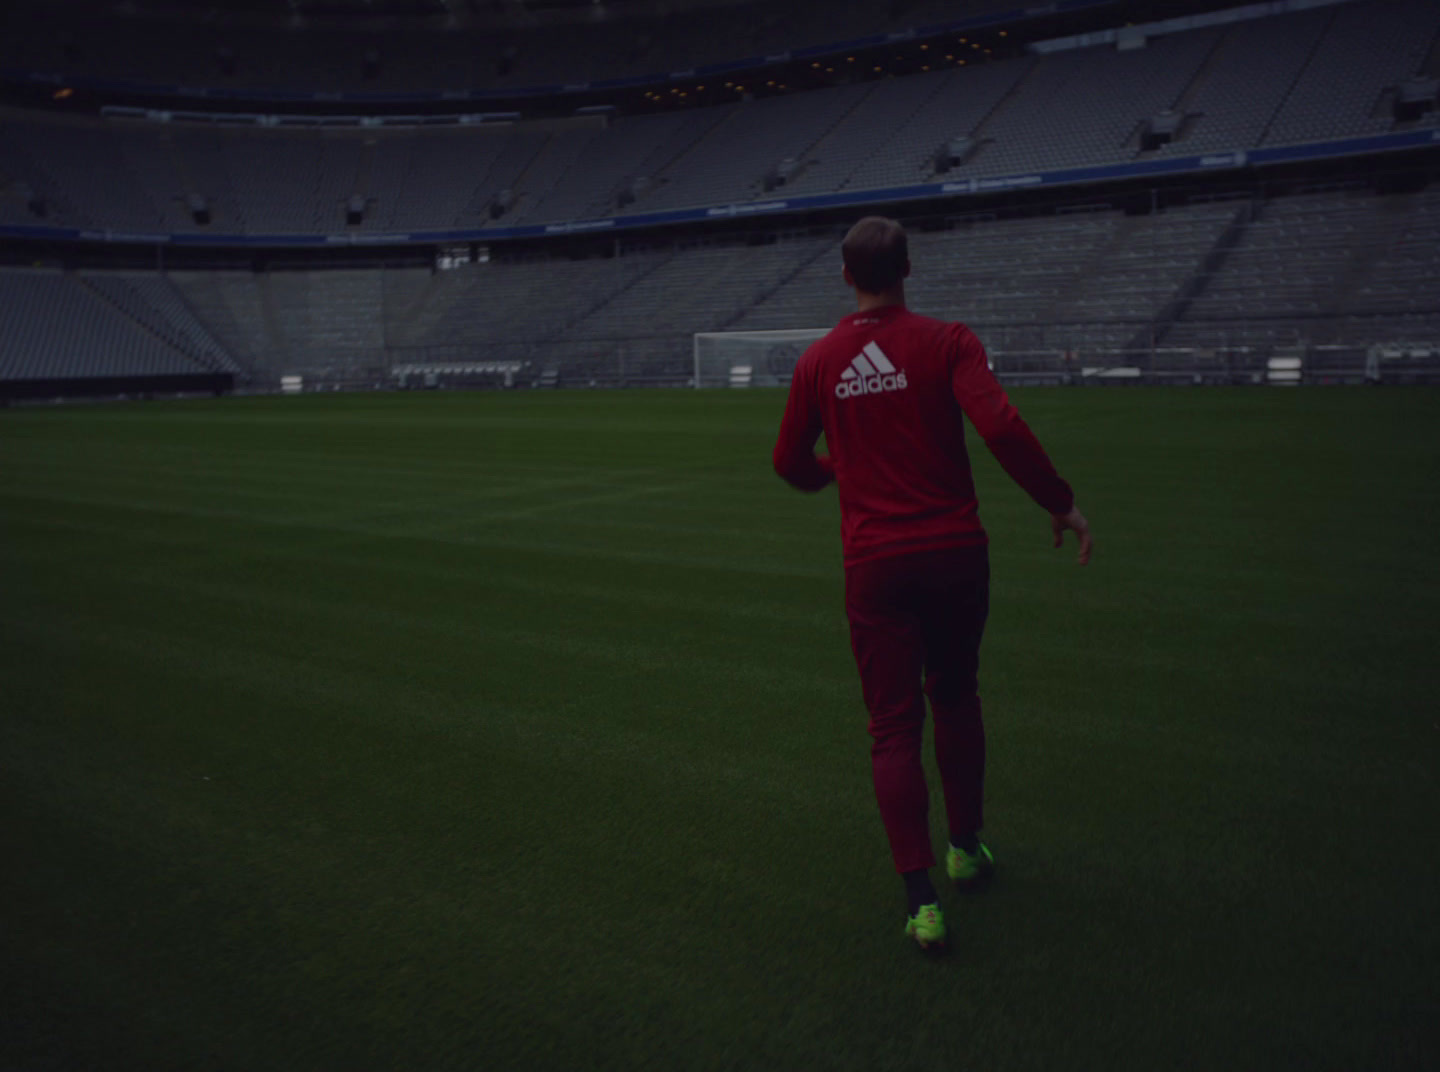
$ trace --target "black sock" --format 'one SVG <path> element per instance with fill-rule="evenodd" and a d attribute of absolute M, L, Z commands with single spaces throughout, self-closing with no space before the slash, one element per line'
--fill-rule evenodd
<path fill-rule="evenodd" d="M 952 832 L 951 837 L 951 845 L 972 855 L 978 851 L 979 845 L 979 840 L 977 832 L 971 832 L 962 836 L 958 837 Z"/>
<path fill-rule="evenodd" d="M 901 873 L 906 887 L 910 916 L 914 916 L 922 906 L 936 903 L 938 898 L 927 869 L 921 869 Z"/>

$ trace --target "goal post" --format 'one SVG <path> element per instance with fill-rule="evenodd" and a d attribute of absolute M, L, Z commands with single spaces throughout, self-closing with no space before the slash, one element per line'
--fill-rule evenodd
<path fill-rule="evenodd" d="M 812 342 L 828 334 L 829 328 L 758 331 L 704 332 L 694 334 L 694 357 L 693 384 L 695 388 L 718 387 L 788 386 L 799 358 Z"/>

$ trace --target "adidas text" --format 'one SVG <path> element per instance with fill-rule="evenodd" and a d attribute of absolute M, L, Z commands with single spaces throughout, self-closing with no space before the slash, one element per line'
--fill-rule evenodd
<path fill-rule="evenodd" d="M 848 380 L 841 380 L 836 386 L 835 393 L 838 398 L 848 398 L 862 395 L 901 390 L 907 387 L 906 373 L 901 371 L 892 375 L 878 376 Z"/>

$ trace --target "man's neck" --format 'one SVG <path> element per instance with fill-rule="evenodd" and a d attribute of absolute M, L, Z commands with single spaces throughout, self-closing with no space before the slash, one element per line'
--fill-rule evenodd
<path fill-rule="evenodd" d="M 856 292 L 858 311 L 862 313 L 892 306 L 905 306 L 905 294 L 903 285 L 878 294 L 873 294 L 857 290 Z"/>

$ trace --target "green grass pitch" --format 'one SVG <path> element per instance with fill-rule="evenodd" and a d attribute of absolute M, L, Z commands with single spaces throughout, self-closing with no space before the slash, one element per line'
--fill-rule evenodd
<path fill-rule="evenodd" d="M 528 393 L 274 398 L 6 411 L 0 426 L 0 1069 L 577 1069 L 1434 1068 L 1440 1061 L 1440 557 L 1440 393 L 1424 390 L 1031 390 L 1013 393 L 1093 521 L 1098 553 L 1086 570 L 1048 546 L 1048 520 L 972 445 L 994 570 L 993 610 L 981 667 L 991 750 L 988 835 L 1002 870 L 992 890 L 966 899 L 945 890 L 954 953 L 926 961 L 902 938 L 903 906 L 868 781 L 868 737 L 843 616 L 836 499 L 790 491 L 768 468 L 783 396 L 775 392 Z"/>

